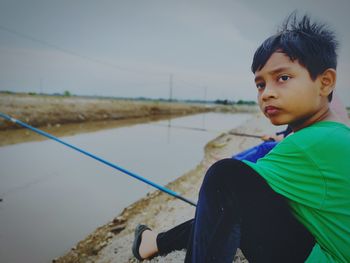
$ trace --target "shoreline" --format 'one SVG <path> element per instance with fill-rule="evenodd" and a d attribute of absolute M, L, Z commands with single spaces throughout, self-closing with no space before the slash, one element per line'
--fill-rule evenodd
<path fill-rule="evenodd" d="M 52 262 L 66 263 L 69 262 L 119 262 L 138 262 L 132 255 L 131 250 L 134 229 L 138 223 L 147 224 L 153 229 L 160 232 L 170 228 L 175 225 L 183 222 L 193 217 L 195 209 L 190 205 L 157 190 L 149 193 L 143 198 L 139 200 L 127 207 L 117 216 L 109 222 L 104 224 L 89 235 L 83 240 L 77 243 L 70 251 L 58 258 L 52 260 Z M 205 146 L 203 159 L 197 166 L 174 181 L 168 184 L 166 187 L 193 201 L 197 201 L 197 194 L 205 172 L 211 164 L 220 159 L 225 158 L 229 158 L 234 154 L 256 145 L 261 142 L 260 139 L 237 136 L 228 133 L 232 132 L 260 134 L 272 133 L 282 128 L 274 127 L 260 114 L 252 114 L 252 118 L 236 129 L 223 133 L 211 141 Z M 156 257 L 149 261 L 145 260 L 144 262 L 183 262 L 185 254 L 184 250 L 171 253 L 165 257 Z M 241 253 L 237 253 L 235 260 L 236 263 L 246 263 L 247 261 Z"/>

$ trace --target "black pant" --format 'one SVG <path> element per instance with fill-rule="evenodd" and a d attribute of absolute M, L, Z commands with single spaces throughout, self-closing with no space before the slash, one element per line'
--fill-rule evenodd
<path fill-rule="evenodd" d="M 251 262 L 266 262 L 270 263 L 277 262 L 304 262 L 310 253 L 315 243 L 313 236 L 308 231 L 293 215 L 285 198 L 272 190 L 263 178 L 243 162 L 232 159 L 225 159 L 216 163 L 208 170 L 201 187 L 195 218 L 157 235 L 157 243 L 160 254 L 166 254 L 175 250 L 187 249 L 186 262 L 232 262 L 236 250 L 239 246 L 247 259 Z"/>

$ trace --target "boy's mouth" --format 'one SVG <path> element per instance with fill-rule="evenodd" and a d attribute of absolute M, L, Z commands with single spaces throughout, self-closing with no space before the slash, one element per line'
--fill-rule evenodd
<path fill-rule="evenodd" d="M 264 112 L 268 115 L 271 116 L 275 115 L 279 112 L 279 108 L 272 106 L 267 106 L 264 108 Z"/>

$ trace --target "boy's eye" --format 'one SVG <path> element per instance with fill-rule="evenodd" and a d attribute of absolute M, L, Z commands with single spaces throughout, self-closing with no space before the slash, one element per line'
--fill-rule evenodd
<path fill-rule="evenodd" d="M 256 86 L 258 90 L 260 90 L 264 88 L 265 88 L 265 83 L 261 82 L 260 83 L 256 83 Z"/>
<path fill-rule="evenodd" d="M 279 77 L 278 80 L 278 81 L 283 82 L 284 82 L 290 79 L 291 78 L 287 75 L 283 75 Z"/>

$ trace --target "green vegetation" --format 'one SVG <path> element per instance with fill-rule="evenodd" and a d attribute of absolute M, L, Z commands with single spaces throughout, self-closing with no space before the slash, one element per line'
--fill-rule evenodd
<path fill-rule="evenodd" d="M 256 105 L 256 102 L 254 101 L 250 101 L 240 100 L 235 104 L 242 105 Z"/>
<path fill-rule="evenodd" d="M 219 99 L 215 101 L 215 104 L 230 105 L 256 105 L 256 102 L 255 101 L 247 100 L 249 101 L 243 100 L 238 100 L 237 102 L 228 100 L 227 99 L 225 100 L 219 100 Z"/>
<path fill-rule="evenodd" d="M 68 97 L 72 96 L 71 95 L 71 94 L 67 89 L 65 92 L 64 90 L 63 96 Z"/>
<path fill-rule="evenodd" d="M 8 94 L 14 94 L 14 92 L 6 90 L 2 91 L 0 91 L 1 93 Z"/>
<path fill-rule="evenodd" d="M 70 97 L 75 96 L 84 98 L 101 99 L 112 99 L 119 100 L 140 101 L 161 102 L 169 102 L 169 99 L 167 98 L 158 98 L 136 97 L 121 97 L 109 96 L 87 95 L 73 95 L 70 91 L 66 90 L 62 93 L 57 92 L 52 94 L 46 94 L 40 93 L 40 95 L 50 96 L 65 97 Z M 210 104 L 233 105 L 256 105 L 256 101 L 247 100 L 243 100 L 233 101 L 226 99 L 209 100 L 193 99 L 172 99 L 170 102 L 174 103 L 185 103 L 206 104 Z M 2 92 L 0 89 L 0 94 L 21 94 L 21 92 L 14 92 L 6 90 Z M 39 94 L 35 92 L 27 92 L 26 94 L 34 96 Z M 348 108 L 349 113 L 350 112 L 350 108 Z"/>

